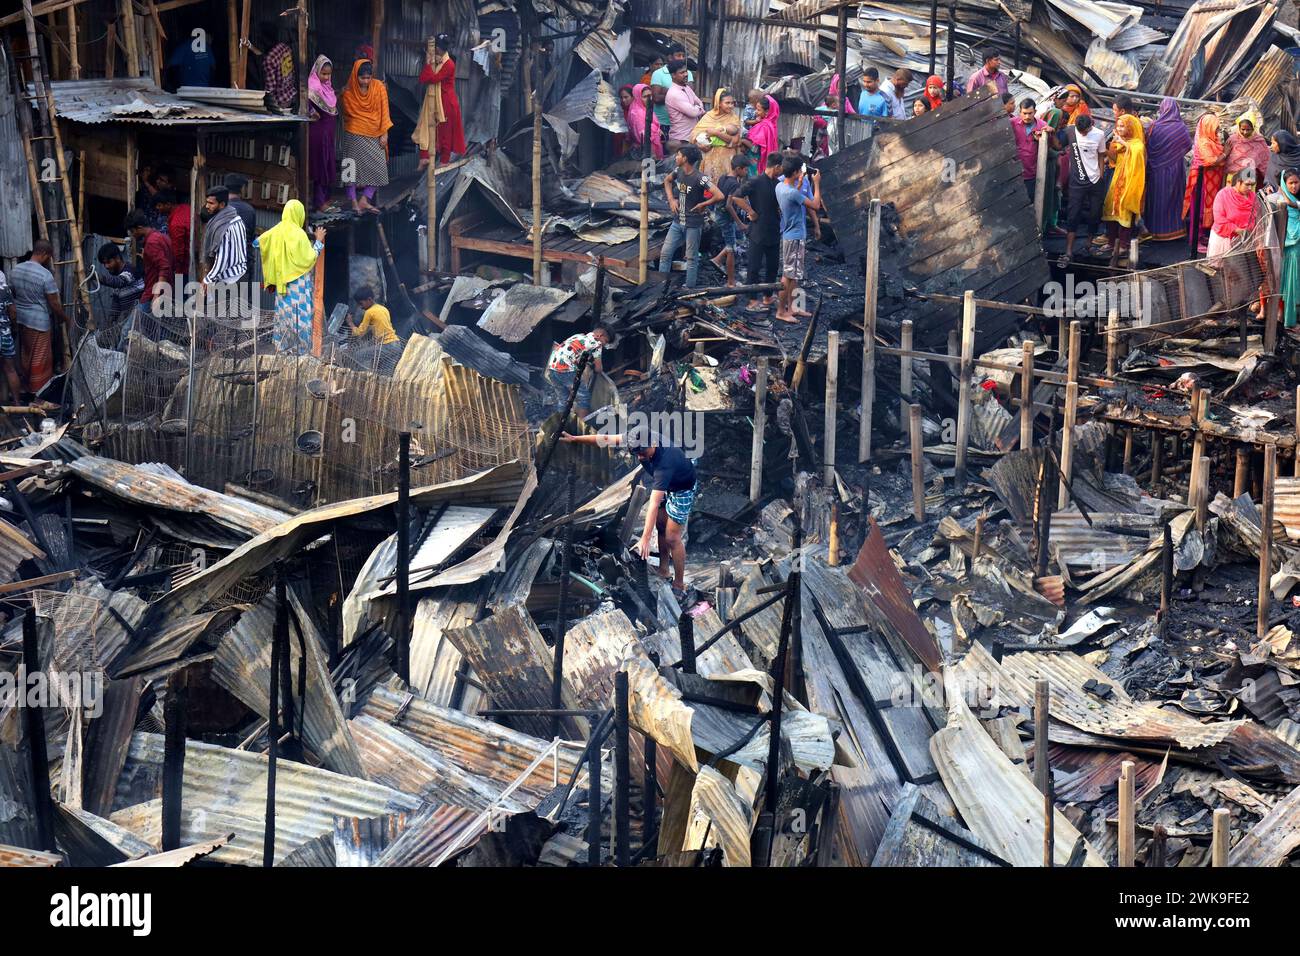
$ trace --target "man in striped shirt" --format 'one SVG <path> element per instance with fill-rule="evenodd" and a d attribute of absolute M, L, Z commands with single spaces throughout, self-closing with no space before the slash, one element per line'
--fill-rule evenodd
<path fill-rule="evenodd" d="M 229 190 L 224 186 L 216 186 L 207 191 L 203 215 L 205 226 L 203 237 L 203 258 L 210 268 L 203 280 L 205 299 L 211 285 L 235 283 L 244 277 L 248 263 L 248 244 L 245 226 L 237 211 L 230 204 Z"/>

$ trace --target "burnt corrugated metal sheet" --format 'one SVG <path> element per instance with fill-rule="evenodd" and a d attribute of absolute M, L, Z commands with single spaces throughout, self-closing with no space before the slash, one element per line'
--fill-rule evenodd
<path fill-rule="evenodd" d="M 466 327 L 452 325 L 438 335 L 438 342 L 445 352 L 461 363 L 492 379 L 508 384 L 523 385 L 530 383 L 530 375 L 527 367 L 517 362 L 508 355 L 493 348 L 472 330 Z"/>
<path fill-rule="evenodd" d="M 938 669 L 941 659 L 938 645 L 917 614 L 909 591 L 901 576 L 878 526 L 872 517 L 867 538 L 848 574 L 849 579 L 861 589 L 864 595 L 884 616 L 894 628 L 897 636 L 906 643 L 924 666 L 933 671 Z"/>
<path fill-rule="evenodd" d="M 357 745 L 350 735 L 328 671 L 328 654 L 311 616 L 300 603 L 296 594 L 290 589 L 289 664 L 296 719 L 301 718 L 303 740 L 325 767 L 341 774 L 358 777 L 366 777 Z M 264 718 L 268 718 L 271 648 L 276 616 L 276 598 L 273 590 L 256 606 L 245 611 L 235 626 L 222 636 L 213 661 L 212 676 L 214 681 Z M 306 647 L 305 678 L 305 700 L 297 696 L 298 676 L 302 662 L 299 633 L 294 626 L 295 619 L 301 627 L 301 644 Z"/>
<path fill-rule="evenodd" d="M 15 107 L 16 101 L 8 83 L 9 65 L 5 52 L 0 49 L 0 73 L 5 79 L 0 85 L 0 258 L 18 258 L 30 251 L 34 235 L 31 227 L 32 211 L 32 198 L 21 140 L 19 136 Z"/>
<path fill-rule="evenodd" d="M 473 846 L 483 829 L 480 814 L 472 810 L 446 805 L 438 805 L 411 819 L 405 831 L 380 857 L 377 865 L 389 867 L 428 867 L 440 862 L 449 849 L 456 847 L 463 849 Z"/>
<path fill-rule="evenodd" d="M 334 845 L 335 865 L 345 867 L 375 866 L 385 849 L 395 841 L 405 829 L 408 821 L 407 814 L 397 814 L 378 818 L 355 818 L 336 817 L 333 840 Z"/>
<path fill-rule="evenodd" d="M 306 120 L 295 115 L 281 115 L 198 102 L 159 89 L 148 78 L 122 78 L 57 81 L 49 84 L 54 97 L 56 114 L 61 118 L 87 124 L 119 122 L 160 126 L 188 126 L 230 123 L 298 123 Z"/>
<path fill-rule="evenodd" d="M 211 855 L 215 862 L 262 866 L 268 763 L 266 756 L 190 740 L 186 742 L 183 788 L 182 840 L 190 844 L 208 841 L 231 832 L 234 838 Z M 379 784 L 280 759 L 276 776 L 276 863 L 311 838 L 332 832 L 334 816 L 372 817 L 416 810 L 419 800 Z M 134 736 L 126 765 L 118 784 L 113 818 L 149 839 L 152 828 L 161 828 L 161 781 L 164 744 L 162 734 L 139 733 Z"/>
<path fill-rule="evenodd" d="M 544 752 L 549 743 L 545 740 L 486 719 L 403 694 L 381 686 L 373 691 L 361 711 L 362 716 L 392 724 L 443 758 L 470 773 L 504 787 L 513 782 Z M 558 750 L 558 761 L 547 760 L 527 778 L 516 792 L 519 796 L 539 799 L 554 788 L 558 779 L 561 785 L 574 773 L 581 744 L 565 744 Z"/>
<path fill-rule="evenodd" d="M 41 867 L 54 867 L 63 864 L 63 857 L 57 854 L 5 845 L 0 845 L 0 868 Z"/>
<path fill-rule="evenodd" d="M 26 560 L 46 558 L 46 554 L 42 551 L 25 535 L 6 520 L 0 518 L 0 584 L 14 580 L 19 565 Z"/>
<path fill-rule="evenodd" d="M 557 288 L 543 287 L 520 283 L 515 285 L 496 298 L 477 321 L 477 327 L 509 344 L 523 341 L 539 324 L 573 297 L 574 291 Z"/>
<path fill-rule="evenodd" d="M 137 858 L 113 865 L 117 867 L 146 868 L 178 868 L 196 860 L 210 855 L 228 842 L 229 836 L 186 846 L 172 850 Z"/>

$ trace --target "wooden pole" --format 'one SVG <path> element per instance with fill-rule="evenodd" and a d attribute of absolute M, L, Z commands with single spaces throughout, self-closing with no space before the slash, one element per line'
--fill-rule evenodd
<path fill-rule="evenodd" d="M 240 51 L 239 36 L 239 16 L 237 0 L 228 0 L 227 5 L 228 51 L 229 68 L 231 88 L 238 88 Z"/>
<path fill-rule="evenodd" d="M 836 70 L 840 80 L 840 92 L 836 109 L 837 126 L 836 131 L 836 153 L 844 150 L 847 123 L 845 118 L 846 112 L 847 86 L 845 75 L 847 71 L 847 25 L 848 11 L 846 2 L 839 5 L 837 13 Z M 765 163 L 765 158 L 760 156 L 760 164 Z"/>
<path fill-rule="evenodd" d="M 238 74 L 235 85 L 239 89 L 247 88 L 248 48 L 240 43 L 238 66 Z M 243 0 L 242 4 L 239 35 L 241 40 L 248 40 L 251 29 L 251 9 L 253 0 Z"/>
<path fill-rule="evenodd" d="M 70 79 L 77 80 L 81 78 L 81 68 L 79 55 L 78 24 L 78 6 L 74 5 L 67 8 L 68 45 L 70 54 Z"/>
<path fill-rule="evenodd" d="M 1064 509 L 1068 501 L 1068 482 L 1072 479 L 1073 435 L 1077 413 L 1078 391 L 1078 374 L 1081 331 L 1080 321 L 1070 322 L 1065 413 L 1062 431 L 1061 469 L 1062 475 L 1059 486 L 1058 497 L 1058 509 Z"/>
<path fill-rule="evenodd" d="M 647 281 L 648 261 L 649 252 L 648 247 L 648 227 L 649 207 L 648 203 L 649 189 L 649 173 L 643 163 L 641 175 L 638 267 L 638 284 L 643 284 Z"/>
<path fill-rule="evenodd" d="M 383 33 L 383 27 L 385 19 L 385 0 L 372 0 L 371 39 L 371 45 L 374 51 L 374 58 L 372 62 L 375 70 L 375 78 L 380 79 L 379 64 L 381 50 L 381 40 Z"/>
<path fill-rule="evenodd" d="M 1044 215 L 1046 191 L 1048 176 L 1048 159 L 1049 145 L 1047 136 L 1043 135 L 1038 138 L 1038 144 L 1036 160 L 1036 172 L 1034 198 L 1035 221 L 1041 234 L 1044 228 Z"/>
<path fill-rule="evenodd" d="M 1151 430 L 1152 465 L 1151 478 L 1151 488 L 1153 495 L 1161 478 L 1163 453 L 1165 443 L 1163 434 L 1156 430 Z"/>
<path fill-rule="evenodd" d="M 833 567 L 840 566 L 840 513 L 838 496 L 832 499 L 832 506 L 829 532 L 828 555 L 828 565 Z"/>
<path fill-rule="evenodd" d="M 1138 269 L 1139 259 L 1139 243 L 1137 238 L 1133 237 L 1130 241 L 1129 248 L 1129 269 L 1134 270 Z"/>
<path fill-rule="evenodd" d="M 1160 625 L 1160 633 L 1163 635 L 1167 629 L 1172 594 L 1173 576 L 1173 554 L 1172 535 L 1170 526 L 1167 522 L 1162 529 L 1161 571 L 1161 579 L 1160 602 L 1158 618 Z"/>
<path fill-rule="evenodd" d="M 1120 867 L 1134 867 L 1135 860 L 1135 763 L 1131 761 L 1122 761 L 1119 782 L 1119 802 L 1118 819 L 1119 823 L 1118 842 L 1118 861 Z"/>
<path fill-rule="evenodd" d="M 959 377 L 958 411 L 954 481 L 957 492 L 965 489 L 967 474 L 967 447 L 969 439 L 971 413 L 971 400 L 970 393 L 973 374 L 973 357 L 976 316 L 976 309 L 973 291 L 967 290 L 964 297 L 961 343 L 961 360 Z"/>
<path fill-rule="evenodd" d="M 1034 443 L 1034 426 L 1033 387 L 1035 357 L 1034 355 L 1034 343 L 1027 341 L 1022 344 L 1022 361 L 1020 405 L 1020 449 L 1025 450 L 1032 448 Z"/>
<path fill-rule="evenodd" d="M 1212 824 L 1212 842 L 1211 865 L 1218 868 L 1227 866 L 1230 847 L 1230 809 L 1220 806 L 1213 811 Z"/>
<path fill-rule="evenodd" d="M 861 392 L 861 415 L 858 456 L 859 464 L 868 461 L 871 456 L 871 429 L 875 387 L 875 340 L 879 275 L 879 247 L 881 204 L 879 199 L 873 198 L 870 203 L 867 232 L 863 329 L 863 358 Z"/>
<path fill-rule="evenodd" d="M 1134 434 L 1132 428 L 1126 428 L 1125 432 L 1123 456 L 1122 472 L 1125 476 L 1131 474 L 1134 449 Z"/>
<path fill-rule="evenodd" d="M 1051 868 L 1054 864 L 1054 822 L 1053 785 L 1050 768 L 1049 752 L 1050 688 L 1048 679 L 1037 679 L 1035 683 L 1034 727 L 1034 781 L 1037 788 L 1044 797 L 1045 820 L 1044 827 L 1043 866 Z"/>
<path fill-rule="evenodd" d="M 1271 598 L 1272 534 L 1274 509 L 1274 490 L 1276 471 L 1276 444 L 1265 444 L 1262 504 L 1260 515 L 1261 521 L 1261 532 L 1258 593 L 1257 598 L 1257 638 L 1262 641 L 1267 633 Z"/>
<path fill-rule="evenodd" d="M 912 404 L 909 408 L 909 426 L 911 453 L 912 487 L 914 516 L 918 523 L 923 523 L 926 519 L 925 504 L 923 442 L 922 431 L 922 407 L 918 404 Z"/>
<path fill-rule="evenodd" d="M 758 359 L 755 389 L 755 408 L 753 418 L 753 434 L 751 450 L 750 489 L 750 501 L 757 504 L 761 495 L 762 482 L 764 435 L 766 418 L 766 402 L 768 387 L 768 360 L 765 356 Z"/>
<path fill-rule="evenodd" d="M 1297 449 L 1300 449 L 1300 385 L 1296 387 L 1296 410 L 1297 418 L 1296 427 Z M 1294 465 L 1294 476 L 1300 477 L 1300 450 L 1298 450 L 1296 454 Z"/>
<path fill-rule="evenodd" d="M 1195 431 L 1192 456 L 1188 479 L 1186 502 L 1189 507 L 1195 508 L 1197 504 L 1198 482 L 1201 459 L 1204 453 L 1205 443 L 1205 438 L 1200 429 L 1201 420 L 1201 412 L 1204 407 L 1203 394 L 1202 388 L 1198 385 L 1193 387 L 1190 400 L 1191 415 Z"/>
<path fill-rule="evenodd" d="M 1116 308 L 1112 307 L 1109 312 L 1107 322 L 1107 376 L 1112 377 L 1116 374 L 1118 353 L 1118 312 Z"/>
<path fill-rule="evenodd" d="M 532 183 L 532 201 L 533 255 L 532 264 L 534 285 L 543 286 L 547 284 L 543 273 L 542 236 L 543 223 L 541 177 L 542 159 L 542 107 L 537 78 L 539 64 L 534 60 L 532 104 L 533 114 Z"/>
<path fill-rule="evenodd" d="M 1235 465 L 1233 489 L 1233 499 L 1241 496 L 1246 490 L 1250 458 L 1250 450 L 1245 446 L 1239 446 L 1235 451 Z"/>
<path fill-rule="evenodd" d="M 972 568 L 981 551 L 984 527 L 986 518 L 985 514 L 979 514 L 976 518 L 974 530 L 971 564 Z"/>
<path fill-rule="evenodd" d="M 834 481 L 835 467 L 838 373 L 839 331 L 832 330 L 828 332 L 827 341 L 824 429 L 824 482 L 827 488 L 832 488 Z"/>
<path fill-rule="evenodd" d="M 1208 518 L 1209 486 L 1209 476 L 1211 461 L 1209 454 L 1201 458 L 1199 473 L 1196 477 L 1196 501 L 1195 522 L 1198 531 L 1203 532 Z"/>
<path fill-rule="evenodd" d="M 900 424 L 905 430 L 908 416 L 908 409 L 913 399 L 913 362 L 910 356 L 904 355 L 900 357 Z M 905 352 L 911 352 L 913 347 L 914 331 L 913 323 L 911 319 L 902 321 L 900 333 L 901 348 Z"/>

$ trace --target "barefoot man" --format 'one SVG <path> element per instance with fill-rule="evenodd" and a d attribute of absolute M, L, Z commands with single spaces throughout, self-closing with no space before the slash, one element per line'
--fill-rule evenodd
<path fill-rule="evenodd" d="M 686 555 L 683 537 L 693 506 L 697 483 L 696 467 L 681 448 L 664 446 L 661 437 L 640 429 L 634 429 L 628 435 L 616 434 L 561 435 L 561 441 L 611 447 L 627 447 L 636 455 L 651 490 L 643 531 L 635 551 L 643 560 L 649 557 L 652 532 L 657 530 L 659 546 L 659 575 L 668 578 L 670 562 L 673 569 L 673 590 L 678 599 L 685 595 L 684 578 Z"/>
<path fill-rule="evenodd" d="M 809 199 L 801 188 L 807 167 L 799 158 L 789 157 L 783 161 L 782 180 L 775 189 L 781 217 L 782 287 L 778 297 L 778 304 L 775 316 L 780 321 L 796 323 L 799 317 L 808 317 L 812 314 L 795 304 L 797 286 L 805 277 L 805 249 L 807 233 L 807 210 L 815 212 L 821 207 L 820 172 L 815 169 L 811 174 L 814 194 Z"/>

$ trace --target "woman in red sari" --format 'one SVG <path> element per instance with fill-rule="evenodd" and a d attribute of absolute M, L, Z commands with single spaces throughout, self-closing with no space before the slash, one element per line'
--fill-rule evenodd
<path fill-rule="evenodd" d="M 1189 243 L 1193 249 L 1203 254 L 1207 251 L 1211 227 L 1214 220 L 1213 209 L 1215 200 L 1223 185 L 1225 170 L 1226 150 L 1219 138 L 1219 119 L 1214 113 L 1208 112 L 1199 119 L 1192 149 L 1192 163 L 1188 176 L 1183 205 L 1183 217 L 1188 220 Z"/>
<path fill-rule="evenodd" d="M 453 154 L 464 155 L 466 148 L 461 110 L 455 87 L 455 62 L 449 55 L 451 39 L 448 34 L 439 34 L 430 44 L 424 67 L 418 79 L 427 86 L 424 102 L 412 139 L 420 148 L 420 168 L 428 164 L 430 144 L 436 145 L 438 162 L 444 164 L 449 163 Z M 430 132 L 436 127 L 436 139 Z"/>

